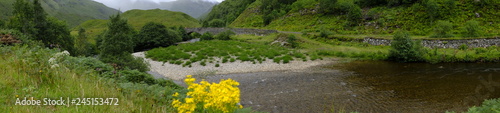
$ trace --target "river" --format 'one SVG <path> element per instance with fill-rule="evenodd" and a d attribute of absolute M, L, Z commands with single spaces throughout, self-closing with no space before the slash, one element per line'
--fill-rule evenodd
<path fill-rule="evenodd" d="M 356 111 L 361 112 L 403 112 L 430 113 L 434 112 L 441 113 L 447 111 L 455 111 L 459 112 L 466 111 L 469 106 L 479 106 L 484 99 L 500 98 L 500 65 L 492 63 L 457 63 L 439 64 L 417 63 L 396 63 L 377 61 L 352 61 L 354 62 L 336 64 L 316 67 L 303 72 L 293 71 L 284 71 L 264 72 L 237 74 L 220 75 L 210 76 L 206 78 L 208 81 L 217 82 L 221 79 L 225 79 L 230 78 L 240 82 L 241 96 L 241 104 L 254 110 L 277 113 L 299 113 L 343 111 L 348 112 Z"/>

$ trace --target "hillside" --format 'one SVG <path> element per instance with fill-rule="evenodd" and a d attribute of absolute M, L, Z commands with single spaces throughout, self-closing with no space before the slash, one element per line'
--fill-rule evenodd
<path fill-rule="evenodd" d="M 197 18 L 206 13 L 215 5 L 218 3 L 216 2 L 211 2 L 203 0 L 178 0 L 166 2 L 159 1 L 157 2 L 146 0 L 136 0 L 132 1 L 128 0 L 119 0 L 121 1 L 115 0 L 95 0 L 102 3 L 112 8 L 118 9 L 125 12 L 130 10 L 137 9 L 143 10 L 158 9 L 162 9 L 166 10 L 183 12 L 195 18 Z"/>
<path fill-rule="evenodd" d="M 161 8 L 167 10 L 183 12 L 195 18 L 199 18 L 203 15 L 210 11 L 213 6 L 217 4 L 218 3 L 213 2 L 209 2 L 201 0 L 176 0 L 178 1 L 166 2 L 161 2 L 160 5 L 161 5 L 165 8 Z"/>
<path fill-rule="evenodd" d="M 360 0 L 355 2 L 348 0 L 338 0 L 335 4 L 335 0 L 293 0 L 290 3 L 276 2 L 281 0 L 273 0 L 263 3 L 262 0 L 257 0 L 248 6 L 234 21 L 230 21 L 228 27 L 253 28 L 274 29 L 284 31 L 309 32 L 316 32 L 322 28 L 332 31 L 337 34 L 390 34 L 399 29 L 404 29 L 409 31 L 414 35 L 419 35 L 426 36 L 432 33 L 438 21 L 449 21 L 452 25 L 452 34 L 458 34 L 462 33 L 466 22 L 472 20 L 478 21 L 483 35 L 484 36 L 500 35 L 500 11 L 500 1 L 450 0 L 441 1 L 437 0 L 429 0 L 399 1 L 394 2 L 381 0 L 376 1 Z M 226 6 L 219 6 L 225 4 L 224 1 L 217 7 L 230 7 L 230 5 Z M 215 10 L 210 13 L 217 13 L 212 15 L 220 15 Z M 237 0 L 240 2 L 244 2 L 248 0 Z M 323 5 L 320 1 L 326 1 Z"/>
<path fill-rule="evenodd" d="M 146 23 L 150 22 L 154 22 L 161 23 L 166 26 L 169 27 L 177 26 L 192 27 L 199 27 L 201 26 L 196 19 L 184 13 L 180 12 L 175 12 L 166 10 L 154 9 L 152 10 L 131 10 L 126 12 L 121 15 L 123 18 L 127 19 L 129 24 L 136 30 L 140 30 Z M 91 37 L 95 36 L 101 33 L 106 29 L 107 29 L 107 23 L 110 21 L 106 20 L 98 19 L 100 20 L 89 20 L 76 27 L 75 28 L 73 32 L 74 33 L 76 33 L 79 27 L 86 29 L 86 30 Z"/>
<path fill-rule="evenodd" d="M 48 14 L 55 17 L 68 23 L 69 27 L 73 27 L 78 25 L 88 20 L 95 19 L 104 19 L 108 18 L 112 14 L 120 13 L 119 11 L 108 7 L 100 3 L 96 2 L 92 0 L 40 0 L 42 6 Z M 0 19 L 6 20 L 10 17 L 13 9 L 13 4 L 16 0 L 2 0 L 0 3 Z"/>

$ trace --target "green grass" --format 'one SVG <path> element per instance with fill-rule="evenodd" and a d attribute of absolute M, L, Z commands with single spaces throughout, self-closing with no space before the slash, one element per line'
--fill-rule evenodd
<path fill-rule="evenodd" d="M 360 42 L 363 38 L 350 37 L 351 35 L 333 35 L 327 38 L 311 36 L 312 34 L 308 36 L 302 36 L 298 34 L 292 34 L 298 36 L 299 47 L 295 50 L 300 52 L 298 53 L 306 53 L 310 60 L 322 59 L 322 57 L 332 57 L 351 58 L 359 60 L 386 60 L 391 46 L 376 46 Z M 433 63 L 446 62 L 500 62 L 500 48 L 495 46 L 485 48 L 467 48 L 462 50 L 460 49 L 434 49 L 426 48 L 424 57 L 425 62 Z M 276 38 L 277 34 L 272 34 L 267 36 L 243 35 L 239 35 L 234 38 L 237 40 L 259 44 L 270 44 Z M 392 36 L 384 35 L 386 39 L 392 39 Z M 422 37 L 418 37 L 415 39 L 426 39 Z M 282 57 L 279 57 L 273 60 L 276 61 Z M 294 57 L 300 59 L 300 55 Z M 366 35 L 361 35 L 359 37 L 363 37 Z"/>
<path fill-rule="evenodd" d="M 191 66 L 191 64 L 199 61 L 201 65 L 205 66 L 207 61 L 217 62 L 219 58 L 222 63 L 233 62 L 237 61 L 246 62 L 260 63 L 267 59 L 274 59 L 278 63 L 287 63 L 293 60 L 291 55 L 300 54 L 300 53 L 283 47 L 267 45 L 263 44 L 251 43 L 236 41 L 227 41 L 213 40 L 211 41 L 204 41 L 193 43 L 183 44 L 176 46 L 172 46 L 164 48 L 157 48 L 146 52 L 146 57 L 151 58 L 154 60 L 159 61 L 169 62 L 173 64 L 179 64 L 175 62 L 182 61 L 186 61 L 182 66 Z M 296 55 L 296 58 L 306 59 L 306 56 L 302 54 L 303 55 Z"/>
<path fill-rule="evenodd" d="M 160 23 L 168 27 L 176 27 L 180 26 L 189 27 L 201 27 L 197 20 L 186 14 L 181 12 L 176 12 L 165 10 L 154 9 L 152 10 L 130 10 L 120 15 L 124 18 L 127 19 L 128 23 L 136 30 L 140 30 L 146 23 L 151 22 L 155 22 Z M 108 26 L 109 20 L 89 20 L 76 27 L 72 30 L 72 34 L 75 35 L 78 33 L 79 28 L 84 28 L 87 32 L 89 37 L 92 39 L 106 30 Z"/>
<path fill-rule="evenodd" d="M 17 113 L 22 112 L 26 113 L 33 112 L 126 112 L 173 112 L 170 102 L 171 95 L 175 89 L 166 84 L 172 84 L 167 82 L 158 82 L 158 85 L 150 85 L 142 83 L 134 83 L 125 81 L 127 77 L 123 79 L 112 78 L 112 76 L 118 76 L 113 74 L 113 67 L 92 58 L 63 56 L 57 58 L 56 55 L 60 51 L 34 46 L 8 46 L 4 47 L 0 47 L 0 71 L 0 79 L 0 111 L 10 113 L 8 112 Z M 79 106 L 26 106 L 14 105 L 17 98 L 23 99 L 24 97 L 31 98 L 38 100 L 45 98 L 57 99 L 61 97 L 80 98 L 118 98 L 119 102 L 117 106 L 101 105 L 88 106 L 83 105 Z M 53 67 L 54 63 L 49 62 L 52 57 L 59 67 Z"/>
<path fill-rule="evenodd" d="M 500 5 L 499 1 L 485 6 L 478 5 L 472 0 L 466 0 L 456 1 L 456 8 L 445 7 L 443 1 L 437 1 L 440 5 L 439 12 L 439 18 L 433 21 L 429 19 L 426 9 L 422 3 L 418 3 L 407 5 L 403 5 L 395 7 L 388 7 L 385 5 L 364 8 L 362 13 L 364 17 L 370 17 L 370 20 L 363 20 L 355 26 L 348 26 L 348 19 L 346 15 L 328 15 L 320 13 L 318 7 L 315 7 L 291 11 L 281 17 L 275 18 L 269 25 L 264 26 L 262 22 L 262 14 L 254 10 L 258 9 L 261 4 L 259 0 L 248 6 L 246 10 L 242 12 L 238 18 L 229 25 L 230 27 L 251 28 L 274 29 L 282 31 L 292 31 L 299 32 L 303 31 L 314 32 L 323 27 L 337 34 L 349 35 L 382 34 L 380 35 L 390 34 L 399 29 L 404 29 L 410 31 L 413 35 L 426 36 L 431 35 L 436 21 L 439 20 L 445 20 L 450 21 L 453 25 L 452 33 L 457 37 L 461 37 L 460 35 L 463 31 L 465 21 L 474 20 L 479 21 L 482 31 L 482 35 L 486 37 L 496 36 L 500 36 L 499 15 L 498 8 Z M 305 5 L 317 4 L 319 2 L 311 2 Z M 480 14 L 481 18 L 476 17 L 475 13 Z"/>

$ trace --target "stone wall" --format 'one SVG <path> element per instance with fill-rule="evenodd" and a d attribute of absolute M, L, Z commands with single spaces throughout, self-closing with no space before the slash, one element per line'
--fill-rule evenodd
<path fill-rule="evenodd" d="M 240 34 L 251 34 L 258 35 L 260 36 L 269 34 L 278 32 L 275 30 L 269 30 L 255 29 L 237 28 L 186 28 L 186 32 L 190 33 L 191 32 L 196 32 L 202 34 L 208 32 L 214 35 L 225 31 L 230 30 L 234 32 L 239 35 Z"/>
<path fill-rule="evenodd" d="M 426 47 L 433 48 L 437 47 L 438 48 L 457 48 L 462 45 L 465 44 L 472 48 L 483 47 L 496 46 L 500 46 L 500 37 L 494 37 L 496 38 L 477 39 L 473 39 L 453 40 L 422 40 L 422 45 Z M 364 39 L 363 42 L 366 43 L 373 45 L 390 45 L 390 44 L 392 40 L 387 39 L 383 39 L 371 38 L 368 37 Z"/>

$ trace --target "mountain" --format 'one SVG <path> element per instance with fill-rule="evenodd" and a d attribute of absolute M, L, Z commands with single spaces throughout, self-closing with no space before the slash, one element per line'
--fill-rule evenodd
<path fill-rule="evenodd" d="M 288 0 L 288 3 L 282 2 L 278 2 L 284 0 L 256 0 L 245 7 L 245 10 L 238 14 L 236 19 L 227 22 L 229 27 L 251 28 L 274 29 L 284 31 L 309 32 L 315 32 L 321 29 L 326 29 L 337 34 L 392 34 L 394 31 L 402 29 L 410 31 L 414 35 L 426 36 L 431 34 L 440 21 L 447 21 L 452 24 L 451 33 L 456 34 L 464 33 L 465 25 L 468 21 L 477 21 L 484 36 L 500 35 L 500 1 L 496 0 L 411 0 L 359 0 L 355 1 L 349 0 Z M 223 15 L 228 13 L 220 10 L 235 9 L 233 4 L 246 2 L 250 0 L 226 0 L 215 7 L 209 15 Z M 215 19 L 223 19 L 230 17 L 224 17 L 209 18 L 206 22 Z M 216 10 L 217 6 L 222 8 Z"/>
<path fill-rule="evenodd" d="M 213 6 L 219 3 L 215 2 L 211 2 L 199 0 L 176 0 L 178 1 L 166 2 L 161 2 L 160 5 L 165 7 L 164 9 L 175 11 L 183 12 L 195 18 L 199 18 L 203 15 L 210 11 Z"/>
<path fill-rule="evenodd" d="M 92 0 L 40 0 L 42 6 L 46 12 L 50 15 L 62 20 L 66 21 L 70 27 L 76 26 L 85 21 L 93 19 L 107 19 L 111 15 L 115 14 L 120 13 L 119 11 L 108 7 L 101 3 L 96 2 Z M 11 15 L 13 8 L 13 4 L 16 0 L 0 0 L 0 19 L 8 19 Z"/>
<path fill-rule="evenodd" d="M 165 10 L 156 9 L 148 10 L 139 10 L 131 10 L 124 12 L 121 16 L 126 19 L 131 26 L 136 30 L 140 30 L 146 23 L 151 22 L 155 22 L 160 23 L 168 27 L 177 27 L 181 26 L 186 27 L 201 27 L 198 21 L 192 17 L 184 13 Z M 79 28 L 85 28 L 90 37 L 94 37 L 101 33 L 107 29 L 108 20 L 96 19 L 98 20 L 89 20 L 76 27 L 71 33 L 76 34 Z"/>
<path fill-rule="evenodd" d="M 126 11 L 134 9 L 148 10 L 151 9 L 161 9 L 173 11 L 178 11 L 183 12 L 195 18 L 197 18 L 209 11 L 213 6 L 217 4 L 217 2 L 200 0 L 179 0 L 168 2 L 155 2 L 147 0 L 128 0 L 112 1 L 96 0 L 105 4 L 110 7 L 121 10 L 122 11 Z"/>

